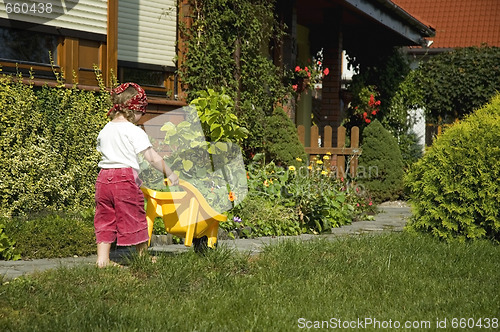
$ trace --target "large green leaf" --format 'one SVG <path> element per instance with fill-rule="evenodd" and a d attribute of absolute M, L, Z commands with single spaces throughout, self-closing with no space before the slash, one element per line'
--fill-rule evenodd
<path fill-rule="evenodd" d="M 171 122 L 166 122 L 160 129 L 160 130 L 165 132 L 165 136 L 168 137 L 172 136 L 176 134 L 176 126 Z"/>
<path fill-rule="evenodd" d="M 183 160 L 182 162 L 184 170 L 187 172 L 188 171 L 192 168 L 194 164 L 193 163 L 191 160 Z"/>

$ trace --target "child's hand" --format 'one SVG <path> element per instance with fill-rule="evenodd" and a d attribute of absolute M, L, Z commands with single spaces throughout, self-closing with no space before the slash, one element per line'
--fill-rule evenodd
<path fill-rule="evenodd" d="M 173 186 L 175 186 L 179 184 L 179 178 L 176 174 L 172 172 L 168 177 L 168 178 L 164 180 L 166 186 L 169 186 L 168 181 L 170 181 L 170 185 Z"/>

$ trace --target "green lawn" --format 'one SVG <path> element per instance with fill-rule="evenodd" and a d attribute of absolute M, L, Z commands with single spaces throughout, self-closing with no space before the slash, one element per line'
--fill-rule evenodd
<path fill-rule="evenodd" d="M 447 330 L 452 330 L 452 324 L 460 324 L 459 318 L 471 319 L 492 331 L 499 331 L 500 307 L 500 246 L 484 241 L 466 244 L 441 242 L 427 236 L 419 236 L 404 233 L 340 238 L 336 241 L 318 240 L 303 243 L 289 241 L 267 247 L 264 253 L 251 257 L 221 248 L 202 256 L 192 253 L 160 256 L 156 264 L 136 257 L 127 268 L 110 268 L 102 270 L 89 266 L 67 269 L 63 268 L 3 284 L 0 289 L 0 325 L 3 331 L 283 331 L 305 330 L 314 325 L 333 328 L 348 325 L 368 331 L 410 322 L 419 328 L 398 330 L 436 330 L 437 320 L 446 322 Z M 472 325 L 472 320 L 462 320 L 462 326 Z"/>

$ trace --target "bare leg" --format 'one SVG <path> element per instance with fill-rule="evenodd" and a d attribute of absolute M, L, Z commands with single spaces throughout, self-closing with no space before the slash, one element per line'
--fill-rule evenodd
<path fill-rule="evenodd" d="M 135 245 L 136 251 L 138 252 L 139 256 L 141 256 L 147 252 L 148 244 L 147 240 L 146 242 L 145 242 Z"/>
<path fill-rule="evenodd" d="M 111 243 L 98 243 L 97 246 L 97 261 L 96 263 L 99 268 L 107 267 L 110 263 L 110 258 L 109 260 L 111 245 Z"/>

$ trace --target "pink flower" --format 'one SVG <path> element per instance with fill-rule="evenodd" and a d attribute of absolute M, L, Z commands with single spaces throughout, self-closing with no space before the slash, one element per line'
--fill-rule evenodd
<path fill-rule="evenodd" d="M 301 70 L 300 66 L 296 66 L 295 71 L 296 72 L 302 71 Z"/>
<path fill-rule="evenodd" d="M 298 85 L 292 85 L 293 90 L 296 91 L 297 91 L 298 87 Z"/>
<path fill-rule="evenodd" d="M 327 68 L 325 68 L 323 72 L 326 77 L 329 73 L 329 69 Z"/>
<path fill-rule="evenodd" d="M 370 206 L 374 205 L 373 204 L 370 200 L 369 205 Z"/>
<path fill-rule="evenodd" d="M 307 66 L 305 68 L 306 73 L 307 72 L 309 71 L 309 70 Z"/>

